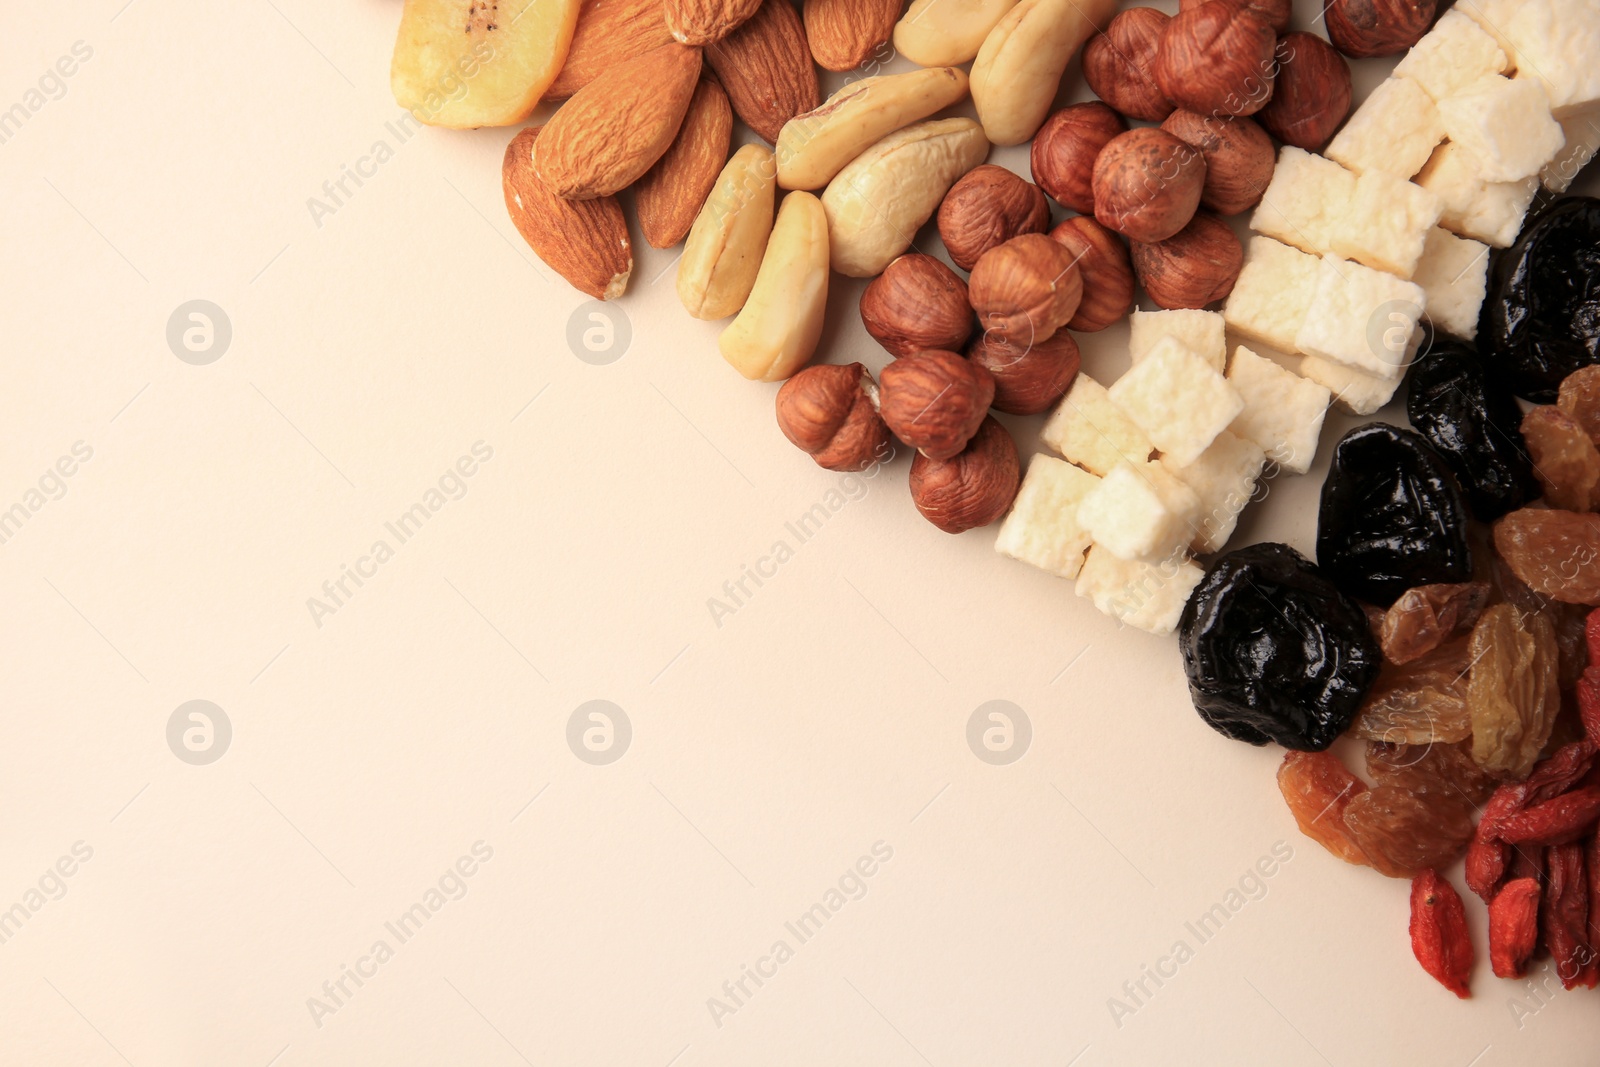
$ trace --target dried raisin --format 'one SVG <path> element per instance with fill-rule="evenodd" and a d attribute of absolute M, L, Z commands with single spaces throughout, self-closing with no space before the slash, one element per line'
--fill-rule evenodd
<path fill-rule="evenodd" d="M 1473 727 L 1467 697 L 1470 663 L 1469 642 L 1465 639 L 1451 642 L 1402 667 L 1385 666 L 1349 730 L 1354 737 L 1394 744 L 1420 745 L 1435 742 L 1454 743 L 1470 737 Z"/>
<path fill-rule="evenodd" d="M 1458 857 L 1474 835 L 1474 807 L 1462 797 L 1437 794 L 1417 794 L 1404 787 L 1384 785 L 1354 796 L 1344 808 L 1345 825 L 1350 838 L 1376 870 L 1391 877 L 1408 877 L 1425 868 L 1447 866 Z"/>
<path fill-rule="evenodd" d="M 1377 784 L 1402 787 L 1416 794 L 1436 794 L 1449 798 L 1457 798 L 1476 809 L 1498 788 L 1498 781 L 1485 773 L 1472 758 L 1469 744 L 1447 744 L 1399 745 L 1369 742 L 1367 746 L 1366 763 L 1368 773 Z"/>
<path fill-rule="evenodd" d="M 1600 484 L 1600 452 L 1578 420 L 1556 406 L 1543 406 L 1532 409 L 1525 417 L 1521 427 L 1545 500 L 1551 507 L 1571 512 L 1584 512 L 1593 509 L 1597 502 L 1597 488 Z"/>
<path fill-rule="evenodd" d="M 1469 983 L 1474 960 L 1474 954 L 1466 923 L 1463 904 L 1457 891 L 1432 868 L 1419 872 L 1413 880 L 1410 897 L 1411 911 L 1409 930 L 1414 954 L 1424 970 L 1462 999 L 1470 997 Z"/>
<path fill-rule="evenodd" d="M 1389 662 L 1402 665 L 1415 660 L 1436 648 L 1452 633 L 1472 626 L 1488 603 L 1490 588 L 1485 582 L 1421 586 L 1407 590 L 1385 613 L 1381 641 L 1385 657 Z"/>
<path fill-rule="evenodd" d="M 1557 406 L 1580 422 L 1595 445 L 1600 446 L 1600 366 L 1589 366 L 1581 369 L 1568 376 L 1561 384 Z"/>
<path fill-rule="evenodd" d="M 1279 787 L 1301 831 L 1350 864 L 1366 865 L 1367 859 L 1351 838 L 1344 824 L 1344 812 L 1351 799 L 1367 791 L 1367 785 L 1350 773 L 1337 756 L 1327 752 L 1311 753 L 1291 750 L 1286 753 L 1277 776 Z"/>
<path fill-rule="evenodd" d="M 1489 772 L 1505 779 L 1523 779 L 1529 774 L 1551 733 L 1561 703 L 1557 679 L 1559 658 L 1553 626 L 1542 616 L 1525 616 L 1509 603 L 1488 608 L 1474 628 L 1469 645 L 1473 664 L 1468 685 L 1468 703 L 1472 719 L 1474 759 Z"/>
<path fill-rule="evenodd" d="M 1600 514 L 1580 514 L 1564 511 L 1527 508 L 1509 514 L 1494 524 L 1494 541 L 1496 548 L 1516 577 L 1536 593 L 1565 603 L 1600 606 Z"/>

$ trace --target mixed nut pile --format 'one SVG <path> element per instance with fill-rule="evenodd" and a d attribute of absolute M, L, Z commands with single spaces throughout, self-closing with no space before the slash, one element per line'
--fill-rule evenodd
<path fill-rule="evenodd" d="M 541 100 L 567 99 L 544 125 L 522 129 L 506 149 L 502 174 L 509 215 L 538 256 L 594 299 L 622 296 L 634 266 L 621 190 L 632 188 L 639 228 L 653 247 L 683 246 L 676 291 L 691 317 L 726 322 L 720 354 L 746 378 L 775 383 L 778 428 L 825 469 L 859 471 L 911 446 L 910 495 L 925 518 L 952 534 L 999 522 L 998 551 L 1061 577 L 1119 622 L 1178 637 L 1195 707 L 1228 738 L 1289 748 L 1278 781 L 1301 828 L 1342 858 L 1412 882 L 1412 947 L 1431 975 L 1466 996 L 1473 956 L 1460 897 L 1436 871 L 1466 854 L 1468 885 L 1489 904 L 1494 973 L 1517 976 L 1542 944 L 1570 986 L 1600 981 L 1600 610 L 1600 489 L 1600 200 L 1561 196 L 1600 147 L 1600 0 L 1460 0 L 1441 17 L 1436 0 L 1334 0 L 1322 5 L 1328 37 L 1290 30 L 1292 0 L 1181 0 L 1177 15 L 1107 0 L 914 0 L 734 0 L 407 0 L 392 74 L 397 99 L 442 126 L 510 125 L 525 120 Z M 1391 401 L 1409 375 L 1408 429 L 1374 422 L 1340 439 L 1322 495 L 1315 563 L 1280 543 L 1225 549 L 1262 477 L 1310 471 L 1329 406 L 1369 416 Z M 876 379 L 864 364 L 816 363 L 831 275 L 870 279 L 859 304 L 864 329 L 893 357 Z M 1076 339 L 1129 319 L 1131 370 L 1104 385 L 1082 372 Z M 1349 58 L 1403 55 L 1391 76 L 1353 113 Z M 890 43 L 920 69 L 856 78 L 822 102 L 816 70 L 867 72 Z M 1015 440 L 990 413 L 1049 415 L 1025 474 Z M 1081 48 L 1083 76 L 1099 100 L 1053 109 L 1066 69 Z M 991 147 L 1027 144 L 1032 181 L 986 161 Z M 1365 742 L 1367 782 L 1330 749 L 1341 738 Z M 931 220 L 949 261 L 911 249 Z M 1224 219 L 1250 212 L 1248 243 Z M 939 116 L 970 98 L 977 119 Z M 736 148 L 736 120 L 759 138 Z"/>

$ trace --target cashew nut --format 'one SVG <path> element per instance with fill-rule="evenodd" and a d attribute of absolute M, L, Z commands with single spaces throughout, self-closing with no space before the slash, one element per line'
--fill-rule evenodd
<path fill-rule="evenodd" d="M 790 192 L 782 202 L 753 287 L 740 313 L 718 338 L 723 357 L 748 379 L 773 382 L 787 378 L 809 361 L 817 345 L 823 327 L 829 279 L 829 237 L 826 217 L 819 199 L 808 191 Z"/>
<path fill-rule="evenodd" d="M 977 121 L 965 118 L 950 118 L 916 123 L 885 137 L 838 172 L 821 197 L 827 216 L 833 269 L 846 276 L 868 277 L 880 274 L 890 262 L 909 248 L 918 230 L 927 222 L 954 181 L 986 159 L 990 145 Z"/>
<path fill-rule="evenodd" d="M 764 145 L 750 144 L 738 149 L 722 169 L 715 186 L 693 223 L 678 269 L 677 290 L 682 303 L 692 316 L 710 321 L 738 313 L 752 291 L 773 224 L 776 168 L 772 151 Z"/>
<path fill-rule="evenodd" d="M 789 120 L 783 127 L 777 142 L 778 185 L 787 189 L 817 189 L 826 185 L 845 165 L 885 135 L 947 107 L 966 95 L 969 76 L 960 69 L 948 66 L 862 79 L 845 86 L 817 109 Z"/>
<path fill-rule="evenodd" d="M 1004 15 L 1016 4 L 1017 0 L 915 0 L 893 30 L 893 43 L 896 51 L 921 66 L 928 67 L 965 63 L 977 55 L 985 38 Z"/>
<path fill-rule="evenodd" d="M 985 39 L 971 68 L 971 90 L 978 115 L 990 141 L 998 145 L 1017 145 L 1029 139 L 1039 129 L 1053 104 L 1064 72 L 1074 54 L 1095 33 L 1103 29 L 1117 12 L 1117 0 L 1022 0 L 1003 17 Z"/>

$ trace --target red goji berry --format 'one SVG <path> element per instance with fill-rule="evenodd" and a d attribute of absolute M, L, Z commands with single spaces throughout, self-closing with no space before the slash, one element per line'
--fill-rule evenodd
<path fill-rule="evenodd" d="M 1592 741 L 1600 742 L 1600 666 L 1591 665 L 1585 671 L 1576 684 L 1576 693 L 1580 718 L 1587 737 Z"/>
<path fill-rule="evenodd" d="M 1538 804 L 1564 794 L 1580 783 L 1591 772 L 1597 751 L 1595 743 L 1589 740 L 1580 740 L 1563 746 L 1548 758 L 1540 762 L 1523 784 L 1525 804 Z"/>
<path fill-rule="evenodd" d="M 1586 636 L 1589 658 L 1588 662 L 1590 667 L 1600 667 L 1600 608 L 1597 608 L 1588 615 L 1586 622 Z"/>
<path fill-rule="evenodd" d="M 1489 905 L 1489 950 L 1493 972 L 1497 977 L 1518 979 L 1526 976 L 1526 965 L 1538 943 L 1538 922 L 1541 893 L 1538 881 L 1530 878 L 1508 880 Z"/>
<path fill-rule="evenodd" d="M 1474 956 L 1461 899 L 1455 889 L 1432 869 L 1425 869 L 1413 879 L 1410 899 L 1411 913 L 1409 928 L 1414 955 L 1425 971 L 1462 999 L 1470 996 L 1469 985 Z"/>
<path fill-rule="evenodd" d="M 1589 908 L 1584 845 L 1579 842 L 1550 847 L 1546 851 L 1547 878 L 1544 890 L 1541 917 L 1545 942 L 1564 987 L 1570 990 L 1581 983 L 1583 969 L 1592 959 L 1587 930 Z"/>
<path fill-rule="evenodd" d="M 1586 844 L 1585 858 L 1589 897 L 1588 904 L 1588 926 L 1587 933 L 1591 957 L 1584 970 L 1584 982 L 1591 987 L 1600 983 L 1600 832 L 1590 838 Z"/>
<path fill-rule="evenodd" d="M 1497 837 L 1498 824 L 1521 808 L 1526 798 L 1526 783 L 1507 783 L 1498 787 L 1486 803 L 1466 855 L 1465 880 L 1470 889 L 1488 904 L 1492 900 L 1511 860 L 1510 848 Z"/>
<path fill-rule="evenodd" d="M 1586 835 L 1600 819 L 1600 786 L 1586 786 L 1511 814 L 1499 822 L 1494 834 L 1500 839 L 1511 844 L 1557 845 L 1570 843 Z"/>

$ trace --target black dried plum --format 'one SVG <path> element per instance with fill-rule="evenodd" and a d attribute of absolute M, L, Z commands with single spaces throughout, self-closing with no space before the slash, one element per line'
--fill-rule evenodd
<path fill-rule="evenodd" d="M 1337 445 L 1321 496 L 1317 544 L 1318 563 L 1345 593 L 1386 607 L 1409 588 L 1425 584 L 1467 582 L 1472 576 L 1472 555 L 1468 540 L 1467 512 L 1461 489 L 1444 460 L 1417 433 L 1375 422 L 1351 431 Z"/>
<path fill-rule="evenodd" d="M 1361 606 L 1344 594 L 1312 563 L 1286 544 L 1264 543 L 1227 553 L 1214 561 L 1186 606 L 1180 626 L 1180 644 L 1193 701 L 1203 720 L 1227 737 L 1259 745 L 1273 741 L 1293 750 L 1323 751 L 1347 730 L 1379 673 L 1382 655 Z"/>
<path fill-rule="evenodd" d="M 1481 315 L 1478 343 L 1494 375 L 1506 382 L 1517 395 L 1536 403 L 1554 403 L 1562 380 L 1579 368 L 1600 363 L 1600 201 L 1590 197 L 1570 197 L 1556 201 L 1529 222 L 1513 246 L 1497 256 L 1490 272 L 1488 291 Z"/>
<path fill-rule="evenodd" d="M 1520 427 L 1523 414 L 1509 391 L 1499 382 L 1491 383 L 1482 357 L 1475 349 L 1456 342 L 1443 342 L 1432 348 L 1413 368 L 1406 412 L 1412 425 L 1445 460 L 1465 490 L 1471 510 L 1478 519 L 1488 522 L 1520 507 L 1540 492 Z"/>

